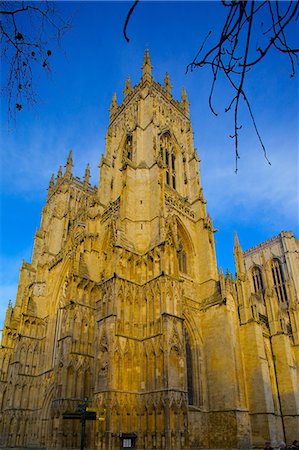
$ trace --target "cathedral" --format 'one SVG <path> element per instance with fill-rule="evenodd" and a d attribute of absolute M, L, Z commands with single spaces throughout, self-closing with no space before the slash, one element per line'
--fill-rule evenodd
<path fill-rule="evenodd" d="M 73 175 L 73 157 L 70 151 L 64 170 L 60 168 L 50 181 L 40 226 L 35 235 L 31 262 L 22 262 L 16 300 L 7 309 L 0 350 L 0 448 L 7 449 L 71 450 L 80 448 L 82 421 L 72 418 L 84 400 L 88 411 L 95 412 L 96 420 L 86 421 L 85 448 L 91 450 L 118 450 L 132 448 L 141 450 L 247 449 L 262 447 L 266 439 L 274 443 L 299 439 L 299 243 L 291 231 L 284 231 L 270 240 L 243 252 L 236 234 L 235 243 L 236 278 L 217 269 L 214 239 L 215 228 L 206 210 L 206 202 L 200 182 L 199 159 L 194 145 L 187 94 L 183 88 L 180 102 L 173 98 L 168 73 L 162 85 L 153 79 L 150 58 L 146 50 L 139 83 L 133 86 L 127 78 L 121 105 L 113 95 L 106 139 L 106 151 L 100 162 L 100 180 L 97 187 L 90 185 L 90 169 L 88 165 L 82 179 Z"/>

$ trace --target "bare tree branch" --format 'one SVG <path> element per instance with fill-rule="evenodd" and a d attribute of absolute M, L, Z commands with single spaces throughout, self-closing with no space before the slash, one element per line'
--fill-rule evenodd
<path fill-rule="evenodd" d="M 245 90 L 245 82 L 248 71 L 263 60 L 272 48 L 283 55 L 287 55 L 291 65 L 291 77 L 295 76 L 295 67 L 298 63 L 298 57 L 299 49 L 292 47 L 287 38 L 286 31 L 289 24 L 298 19 L 299 11 L 299 2 L 288 1 L 284 2 L 266 0 L 262 2 L 234 0 L 236 1 L 222 1 L 223 6 L 229 9 L 221 32 L 215 44 L 204 53 L 203 50 L 207 43 L 207 38 L 211 36 L 211 31 L 207 36 L 192 62 L 187 67 L 187 72 L 206 66 L 210 67 L 213 77 L 209 97 L 209 105 L 212 112 L 217 115 L 212 103 L 215 86 L 220 73 L 224 74 L 234 93 L 225 111 L 227 112 L 234 108 L 234 133 L 231 137 L 235 140 L 236 173 L 238 169 L 239 149 L 239 130 L 243 127 L 239 122 L 239 109 L 241 99 L 245 103 L 255 131 L 267 162 L 270 164 L 252 109 L 251 105 Z M 252 43 L 252 36 L 256 36 L 257 45 L 254 50 Z M 263 23 L 260 27 L 257 22 L 262 12 Z M 263 31 L 265 19 L 267 22 L 265 31 Z"/>
<path fill-rule="evenodd" d="M 39 68 L 43 71 L 50 72 L 50 59 L 53 53 L 53 46 L 59 46 L 63 35 L 71 26 L 70 22 L 60 16 L 53 3 L 48 1 L 30 2 L 8 2 L 2 1 L 0 4 L 0 36 L 2 67 L 2 76 L 3 84 L 1 87 L 1 95 L 7 96 L 8 114 L 8 119 L 15 119 L 15 111 L 22 111 L 24 104 L 33 105 L 37 102 L 37 93 L 34 82 L 34 74 Z"/>
<path fill-rule="evenodd" d="M 131 7 L 127 15 L 124 26 L 123 33 L 125 38 L 128 43 L 130 40 L 127 35 L 127 32 L 126 32 L 129 21 L 132 14 L 135 8 L 139 2 L 139 0 L 135 0 L 135 1 Z"/>

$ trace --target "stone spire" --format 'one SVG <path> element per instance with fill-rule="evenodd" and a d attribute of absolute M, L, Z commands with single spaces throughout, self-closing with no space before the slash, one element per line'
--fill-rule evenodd
<path fill-rule="evenodd" d="M 114 93 L 112 99 L 111 104 L 109 109 L 110 113 L 110 118 L 117 110 L 118 105 L 117 102 L 117 98 L 116 93 Z"/>
<path fill-rule="evenodd" d="M 152 77 L 151 73 L 152 67 L 150 60 L 149 52 L 147 48 L 145 51 L 144 58 L 144 60 L 142 68 L 142 80 L 145 81 L 152 81 Z"/>
<path fill-rule="evenodd" d="M 88 163 L 86 168 L 84 176 L 84 180 L 83 184 L 84 188 L 87 188 L 89 186 L 90 174 L 90 167 L 89 163 Z"/>
<path fill-rule="evenodd" d="M 172 86 L 170 82 L 170 78 L 168 72 L 166 72 L 164 80 L 164 90 L 167 94 L 171 95 L 171 90 L 173 86 Z"/>
<path fill-rule="evenodd" d="M 67 162 L 65 166 L 66 170 L 65 171 L 64 177 L 70 179 L 72 176 L 73 161 L 72 156 L 72 150 L 70 150 L 69 155 L 67 159 Z"/>
<path fill-rule="evenodd" d="M 234 240 L 234 253 L 236 266 L 237 274 L 244 274 L 245 272 L 245 266 L 242 248 L 241 248 L 238 237 L 237 233 L 235 231 Z"/>
<path fill-rule="evenodd" d="M 184 110 L 188 113 L 189 113 L 189 103 L 186 91 L 184 87 L 183 86 L 182 91 L 181 103 L 182 105 Z"/>
<path fill-rule="evenodd" d="M 124 92 L 124 96 L 126 97 L 128 95 L 132 92 L 132 88 L 130 78 L 130 77 L 129 75 L 126 81 L 125 88 L 123 92 Z"/>

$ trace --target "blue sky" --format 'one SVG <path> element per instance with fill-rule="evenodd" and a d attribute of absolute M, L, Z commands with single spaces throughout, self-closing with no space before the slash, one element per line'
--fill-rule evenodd
<path fill-rule="evenodd" d="M 55 2 L 63 15 L 73 15 L 73 27 L 63 39 L 61 49 L 53 48 L 51 76 L 38 72 L 36 83 L 40 100 L 34 109 L 24 108 L 17 116 L 16 126 L 7 127 L 6 104 L 3 98 L 1 104 L 1 227 L 0 329 L 2 325 L 8 299 L 14 301 L 22 257 L 30 262 L 34 231 L 39 227 L 41 210 L 45 202 L 48 183 L 52 173 L 56 174 L 60 164 L 64 165 L 70 149 L 73 150 L 74 174 L 82 177 L 87 163 L 91 165 L 92 183 L 97 185 L 99 174 L 98 164 L 105 149 L 105 134 L 109 117 L 109 107 L 113 93 L 121 100 L 126 78 L 129 74 L 133 85 L 139 81 L 145 48 L 149 48 L 155 79 L 162 83 L 166 71 L 170 74 L 174 97 L 180 99 L 182 86 L 186 88 L 189 97 L 195 144 L 199 154 L 202 184 L 207 201 L 207 208 L 218 231 L 215 236 L 218 266 L 235 271 L 233 259 L 233 234 L 237 230 L 242 247 L 246 249 L 285 230 L 293 230 L 298 238 L 298 78 L 290 79 L 290 68 L 286 58 L 273 52 L 249 74 L 246 86 L 272 165 L 266 163 L 246 110 L 241 108 L 242 129 L 240 136 L 239 174 L 234 174 L 235 162 L 233 142 L 228 136 L 233 133 L 232 115 L 223 113 L 229 99 L 229 89 L 221 78 L 216 90 L 215 101 L 218 117 L 213 116 L 208 107 L 208 98 L 211 76 L 208 70 L 198 70 L 185 74 L 186 65 L 191 62 L 208 31 L 212 28 L 214 36 L 220 27 L 224 12 L 220 2 L 142 2 L 137 6 L 128 28 L 130 43 L 126 43 L 122 34 L 123 23 L 131 3 L 123 2 Z M 290 40 L 298 40 L 294 24 L 289 31 Z"/>

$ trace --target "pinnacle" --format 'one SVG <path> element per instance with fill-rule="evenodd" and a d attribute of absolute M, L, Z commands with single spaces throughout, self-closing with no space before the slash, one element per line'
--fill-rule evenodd
<path fill-rule="evenodd" d="M 54 185 L 54 174 L 53 172 L 50 180 L 49 185 Z"/>
<path fill-rule="evenodd" d="M 117 104 L 117 96 L 115 91 L 112 98 L 112 104 L 118 105 Z"/>
<path fill-rule="evenodd" d="M 150 63 L 150 58 L 148 49 L 146 49 L 145 52 L 144 56 L 144 60 L 142 68 L 142 77 L 144 80 L 147 79 L 150 81 L 152 78 L 151 72 L 152 68 L 151 61 Z"/>
<path fill-rule="evenodd" d="M 170 82 L 170 78 L 168 72 L 166 72 L 164 80 L 164 89 L 167 93 L 171 94 L 171 92 L 172 86 Z"/>
<path fill-rule="evenodd" d="M 60 166 L 58 170 L 57 176 L 57 180 L 61 178 L 62 178 L 62 166 Z"/>
<path fill-rule="evenodd" d="M 150 61 L 150 57 L 148 48 L 146 48 L 144 56 L 144 65 L 147 64 L 151 64 Z"/>
<path fill-rule="evenodd" d="M 68 163 L 72 165 L 73 164 L 72 157 L 72 149 L 71 149 L 68 156 L 67 163 Z"/>
<path fill-rule="evenodd" d="M 187 93 L 185 88 L 183 86 L 182 90 L 182 94 L 181 101 L 184 107 L 187 108 L 188 108 L 189 104 Z"/>
<path fill-rule="evenodd" d="M 130 76 L 127 77 L 129 78 L 127 78 L 124 91 L 123 91 L 125 96 L 129 94 L 132 90 L 131 82 L 130 80 Z"/>
<path fill-rule="evenodd" d="M 128 74 L 128 77 L 126 81 L 126 87 L 131 88 L 130 74 L 129 76 Z"/>
<path fill-rule="evenodd" d="M 240 251 L 242 252 L 241 246 L 239 240 L 236 230 L 234 233 L 234 243 L 235 249 Z"/>
<path fill-rule="evenodd" d="M 116 92 L 114 92 L 111 102 L 109 110 L 110 111 L 110 115 L 114 113 L 117 109 L 118 106 L 117 101 L 117 97 Z"/>
<path fill-rule="evenodd" d="M 66 170 L 65 171 L 65 175 L 63 175 L 67 178 L 71 178 L 72 174 L 73 161 L 72 156 L 72 150 L 70 150 L 67 160 L 67 162 L 65 166 Z"/>
<path fill-rule="evenodd" d="M 53 189 L 55 185 L 55 182 L 54 173 L 53 173 L 50 180 L 48 188 L 48 191 L 49 193 L 52 192 Z"/>
<path fill-rule="evenodd" d="M 89 162 L 86 167 L 85 173 L 84 176 L 84 185 L 86 188 L 89 184 L 90 176 L 90 167 Z"/>

